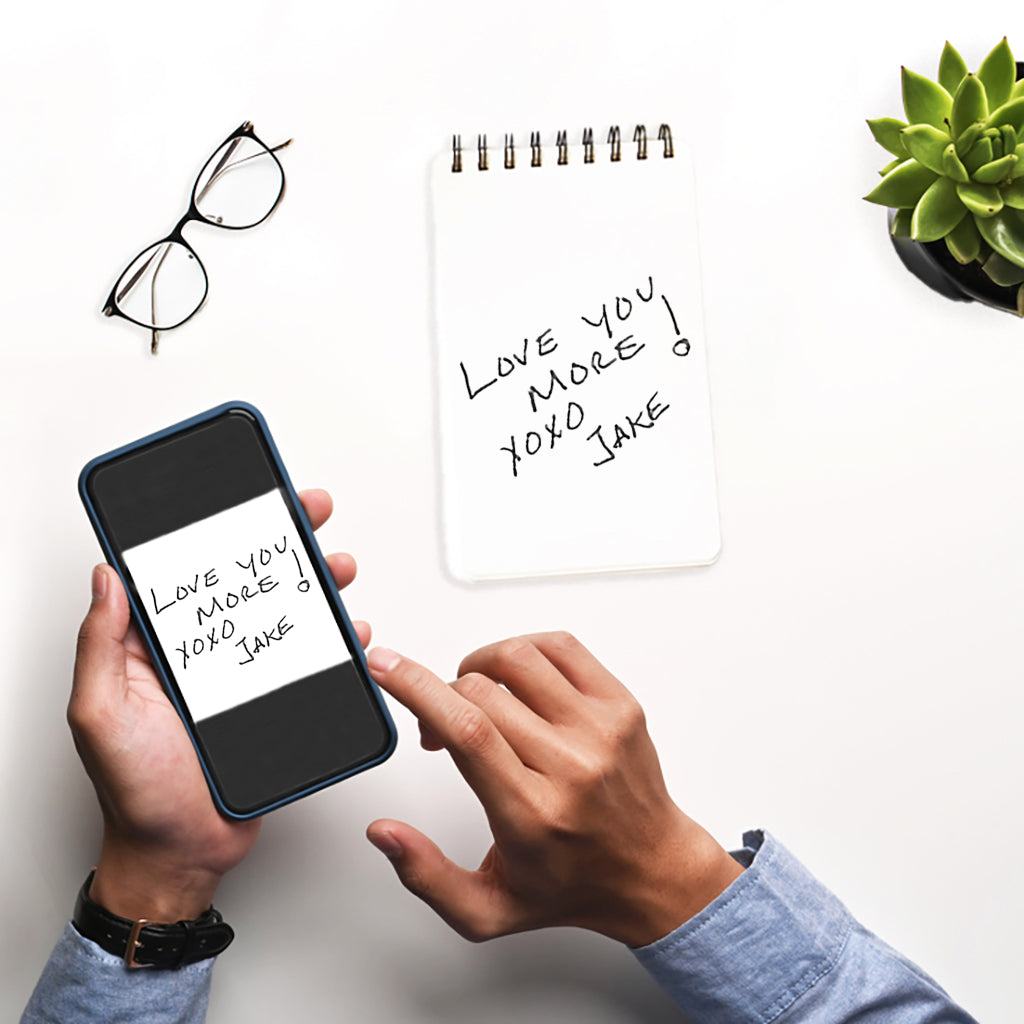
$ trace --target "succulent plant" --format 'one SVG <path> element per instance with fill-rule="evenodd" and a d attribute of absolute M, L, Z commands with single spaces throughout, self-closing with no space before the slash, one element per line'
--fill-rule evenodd
<path fill-rule="evenodd" d="M 896 210 L 892 234 L 926 242 L 944 241 L 951 255 L 963 265 L 978 261 L 995 284 L 1017 287 L 1017 311 L 1024 317 L 1024 78 L 1017 82 L 1016 63 L 1005 37 L 987 56 L 976 73 L 968 72 L 964 59 L 947 41 L 939 63 L 937 83 L 903 67 L 902 91 L 906 122 L 890 117 L 867 121 L 875 140 L 895 158 L 881 172 L 882 180 L 864 199 Z"/>

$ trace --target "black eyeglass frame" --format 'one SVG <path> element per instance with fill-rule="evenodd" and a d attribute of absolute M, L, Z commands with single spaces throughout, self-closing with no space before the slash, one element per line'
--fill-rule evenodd
<path fill-rule="evenodd" d="M 205 266 L 196 251 L 183 237 L 183 228 L 191 222 L 198 221 L 211 226 L 228 230 L 246 230 L 257 226 L 267 220 L 277 208 L 286 191 L 286 181 L 283 167 L 274 153 L 292 143 L 291 139 L 277 146 L 270 147 L 255 134 L 252 122 L 246 121 L 219 144 L 198 173 L 192 189 L 188 210 L 166 236 L 144 247 L 130 261 L 115 282 L 104 304 L 102 311 L 105 316 L 117 316 L 152 331 L 151 352 L 156 355 L 160 331 L 172 330 L 184 324 L 199 312 L 205 303 L 209 290 L 209 281 Z M 197 191 L 207 169 L 224 147 L 234 140 L 244 137 L 251 139 L 263 148 L 274 161 L 281 173 L 281 185 L 277 196 L 263 217 L 251 224 L 235 225 L 219 223 L 204 216 L 199 210 L 197 204 Z M 117 304 L 117 294 L 128 271 L 143 254 L 168 242 L 178 243 L 191 254 L 203 275 L 204 287 L 202 298 L 191 313 L 173 325 L 157 327 L 128 315 Z"/>

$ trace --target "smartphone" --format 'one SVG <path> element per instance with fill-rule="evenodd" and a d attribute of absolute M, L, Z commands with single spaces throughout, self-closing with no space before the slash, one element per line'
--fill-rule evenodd
<path fill-rule="evenodd" d="M 391 717 L 366 667 L 364 654 L 261 413 L 250 404 L 232 401 L 89 461 L 79 477 L 79 491 L 106 557 L 124 583 L 137 624 L 168 695 L 189 732 L 218 808 L 227 817 L 247 820 L 383 762 L 395 748 L 396 736 Z"/>

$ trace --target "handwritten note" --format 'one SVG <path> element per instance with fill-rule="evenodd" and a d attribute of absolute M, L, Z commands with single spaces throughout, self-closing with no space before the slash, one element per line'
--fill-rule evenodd
<path fill-rule="evenodd" d="M 603 374 L 638 357 L 650 343 L 668 343 L 674 356 L 684 359 L 691 351 L 691 342 L 681 335 L 671 304 L 664 292 L 659 296 L 673 328 L 670 335 L 664 325 L 659 332 L 653 319 L 638 315 L 632 326 L 642 334 L 624 334 L 635 311 L 655 299 L 654 279 L 649 275 L 644 287 L 634 289 L 634 295 L 615 295 L 612 316 L 607 302 L 602 303 L 597 321 L 581 314 L 580 319 L 591 327 L 603 330 L 599 338 L 591 340 L 589 353 L 565 354 L 561 360 L 547 360 L 540 372 L 541 384 L 523 385 L 530 413 L 543 409 L 546 418 L 552 400 L 560 408 L 543 421 L 542 430 L 529 429 L 519 434 L 513 432 L 499 450 L 509 455 L 512 477 L 518 477 L 524 457 L 532 457 L 546 451 L 565 451 L 560 441 L 587 425 L 586 440 L 593 441 L 584 458 L 597 457 L 591 464 L 598 467 L 614 460 L 623 445 L 642 436 L 670 408 L 655 390 L 637 409 L 626 411 L 614 422 L 590 425 L 583 404 L 589 392 L 584 387 L 588 381 L 595 385 Z M 490 378 L 472 383 L 465 362 L 459 364 L 469 400 L 476 400 L 488 388 L 511 376 L 520 367 L 527 368 L 531 361 L 554 355 L 560 347 L 550 327 L 533 339 L 524 337 L 521 351 L 498 355 Z M 562 393 L 575 395 L 559 403 Z"/>
<path fill-rule="evenodd" d="M 443 157 L 433 167 L 438 368 L 447 557 L 453 575 L 469 580 L 708 563 L 718 555 L 719 531 L 692 173 L 684 146 L 669 160 L 653 150 L 644 162 L 625 150 L 618 164 L 599 146 L 592 164 L 571 148 L 568 163 L 479 171 L 473 163 L 456 175 Z"/>
<path fill-rule="evenodd" d="M 313 576 L 308 556 L 279 491 L 274 491 L 125 551 L 124 557 L 143 605 L 195 722 L 199 721 L 319 671 L 352 660 L 334 618 Z"/>

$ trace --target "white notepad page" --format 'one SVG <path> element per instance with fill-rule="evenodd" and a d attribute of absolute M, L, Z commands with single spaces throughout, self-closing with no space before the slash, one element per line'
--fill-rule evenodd
<path fill-rule="evenodd" d="M 503 167 L 501 150 L 490 153 L 489 170 L 478 170 L 476 149 L 464 153 L 463 171 L 452 173 L 452 154 L 441 154 L 432 166 L 435 293 L 446 559 L 453 576 L 468 581 L 709 564 L 719 555 L 720 535 L 700 279 L 692 165 L 687 148 L 677 143 L 667 159 L 660 143 L 651 143 L 646 160 L 637 159 L 638 148 L 623 141 L 620 161 L 612 162 L 609 146 L 596 145 L 593 162 L 585 164 L 583 146 L 567 146 L 568 164 L 558 165 L 555 147 L 543 149 L 541 167 L 530 166 L 530 148 L 516 152 L 516 168 Z"/>

